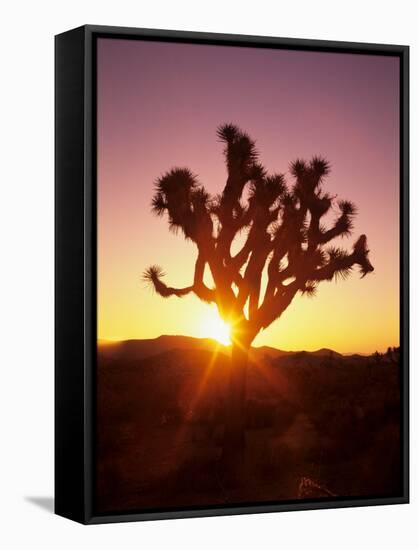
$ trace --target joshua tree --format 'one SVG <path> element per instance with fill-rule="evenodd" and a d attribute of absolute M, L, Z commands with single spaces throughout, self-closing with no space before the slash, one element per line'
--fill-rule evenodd
<path fill-rule="evenodd" d="M 345 279 L 357 265 L 362 277 L 374 270 L 369 261 L 366 236 L 361 234 L 350 252 L 330 244 L 334 239 L 351 235 L 356 208 L 353 202 L 338 200 L 322 190 L 323 181 L 330 171 L 330 164 L 324 158 L 314 157 L 309 161 L 297 159 L 289 166 L 294 183 L 287 185 L 283 174 L 269 174 L 260 162 L 255 143 L 248 135 L 232 123 L 218 127 L 217 136 L 224 144 L 224 154 L 227 171 L 227 180 L 221 195 L 212 197 L 188 168 L 173 168 L 157 179 L 151 209 L 158 217 L 167 214 L 170 229 L 181 234 L 196 245 L 197 253 L 192 285 L 181 288 L 168 287 L 163 281 L 164 271 L 157 265 L 149 267 L 144 274 L 144 279 L 152 284 L 156 292 L 164 297 L 176 296 L 180 297 L 193 293 L 202 301 L 216 304 L 220 315 L 231 327 L 232 346 L 227 421 L 223 453 L 226 461 L 234 464 L 240 462 L 244 447 L 244 423 L 246 375 L 249 349 L 256 336 L 280 317 L 298 293 L 314 296 L 319 282 Z M 334 221 L 328 229 L 321 220 L 335 205 L 339 211 Z M 210 288 L 204 282 L 204 271 L 208 265 L 214 283 Z M 233 255 L 232 242 L 242 232 L 241 248 Z"/>

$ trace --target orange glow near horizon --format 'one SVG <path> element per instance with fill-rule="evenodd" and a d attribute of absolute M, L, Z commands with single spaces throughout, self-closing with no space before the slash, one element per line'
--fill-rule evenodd
<path fill-rule="evenodd" d="M 98 198 L 98 338 L 102 340 L 146 339 L 171 334 L 213 338 L 223 344 L 229 343 L 229 327 L 220 319 L 214 305 L 205 304 L 193 295 L 163 299 L 142 282 L 141 274 L 149 265 L 160 264 L 167 274 L 163 279 L 169 286 L 182 287 L 192 284 L 196 254 L 194 245 L 169 231 L 167 219 L 153 216 L 150 209 L 154 179 L 173 166 L 188 166 L 211 194 L 221 193 L 227 177 L 221 146 L 215 135 L 217 124 L 233 121 L 255 138 L 262 162 L 270 172 L 284 172 L 289 183 L 292 179 L 287 171 L 290 161 L 322 153 L 331 161 L 332 170 L 323 187 L 332 195 L 355 202 L 358 209 L 353 236 L 332 243 L 350 250 L 358 235 L 366 233 L 374 271 L 362 280 L 356 270 L 346 281 L 321 282 L 315 297 L 297 296 L 280 318 L 258 336 L 252 345 L 297 351 L 330 348 L 342 353 L 371 353 L 399 345 L 399 59 L 390 57 L 240 48 L 100 39 L 98 45 Z"/>

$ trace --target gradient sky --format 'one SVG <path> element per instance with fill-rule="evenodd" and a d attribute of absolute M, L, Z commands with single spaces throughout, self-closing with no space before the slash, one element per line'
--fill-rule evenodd
<path fill-rule="evenodd" d="M 298 296 L 279 320 L 258 336 L 254 344 L 293 350 L 329 347 L 341 352 L 369 353 L 399 342 L 399 59 L 392 57 L 150 42 L 132 40 L 98 39 L 98 335 L 100 339 L 153 338 L 165 333 L 207 337 L 207 322 L 216 316 L 214 307 L 203 304 L 194 296 L 164 300 L 141 282 L 141 272 L 151 264 L 160 264 L 167 274 L 165 282 L 170 285 L 186 286 L 192 283 L 195 247 L 169 231 L 166 220 L 152 216 L 150 209 L 154 180 L 173 166 L 188 166 L 211 193 L 221 192 L 227 178 L 221 146 L 215 135 L 217 126 L 224 122 L 235 122 L 256 140 L 262 161 L 269 171 L 287 173 L 290 161 L 298 157 L 309 158 L 315 154 L 325 155 L 332 163 L 332 172 L 325 185 L 330 194 L 354 201 L 359 209 L 353 237 L 342 239 L 339 244 L 348 248 L 361 233 L 367 234 L 374 272 L 361 280 L 357 273 L 345 282 L 322 283 L 315 298 Z"/>

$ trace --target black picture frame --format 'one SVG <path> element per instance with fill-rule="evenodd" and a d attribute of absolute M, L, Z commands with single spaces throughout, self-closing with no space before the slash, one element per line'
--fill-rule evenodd
<path fill-rule="evenodd" d="M 55 36 L 55 338 L 55 513 L 85 524 L 271 512 L 409 503 L 409 118 L 409 47 L 405 46 L 204 33 L 86 25 Z M 95 139 L 96 117 L 96 40 L 101 37 L 249 47 L 399 56 L 400 61 L 400 323 L 402 402 L 402 491 L 400 495 L 387 498 L 341 498 L 322 500 L 253 504 L 232 507 L 218 506 L 207 508 L 152 510 L 141 513 L 124 513 L 100 515 L 95 513 L 93 488 L 95 456 L 94 433 L 96 334 L 96 147 Z"/>

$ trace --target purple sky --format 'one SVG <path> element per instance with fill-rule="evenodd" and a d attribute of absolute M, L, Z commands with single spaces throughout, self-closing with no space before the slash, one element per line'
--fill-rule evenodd
<path fill-rule="evenodd" d="M 102 301 L 99 306 L 99 333 L 104 337 L 122 337 L 123 329 L 113 330 L 117 313 L 121 316 L 126 292 L 133 294 L 135 287 L 126 288 L 128 275 L 135 266 L 136 273 L 149 263 L 161 263 L 169 272 L 175 260 L 174 243 L 182 238 L 168 234 L 166 222 L 152 217 L 149 207 L 154 179 L 172 166 L 189 166 L 210 192 L 220 192 L 225 182 L 225 168 L 215 133 L 218 124 L 231 121 L 239 125 L 255 139 L 264 165 L 272 172 L 287 172 L 290 161 L 298 157 L 309 158 L 315 154 L 325 155 L 332 163 L 332 172 L 326 183 L 326 189 L 342 198 L 353 200 L 359 208 L 354 237 L 367 233 L 376 271 L 363 287 L 347 284 L 348 302 L 359 308 L 358 298 L 367 292 L 376 315 L 391 319 L 383 331 L 389 346 L 398 341 L 398 237 L 399 135 L 399 60 L 391 57 L 149 42 L 126 40 L 100 39 L 98 46 L 98 127 L 99 279 Z M 127 326 L 135 326 L 142 318 L 124 311 Z M 110 303 L 116 301 L 122 306 L 118 312 Z M 180 275 L 174 267 L 171 282 Z M 360 341 L 357 351 L 369 347 Z M 124 276 L 115 268 L 122 265 Z M 352 240 L 341 242 L 349 248 Z M 378 339 L 371 327 L 370 337 Z"/>

